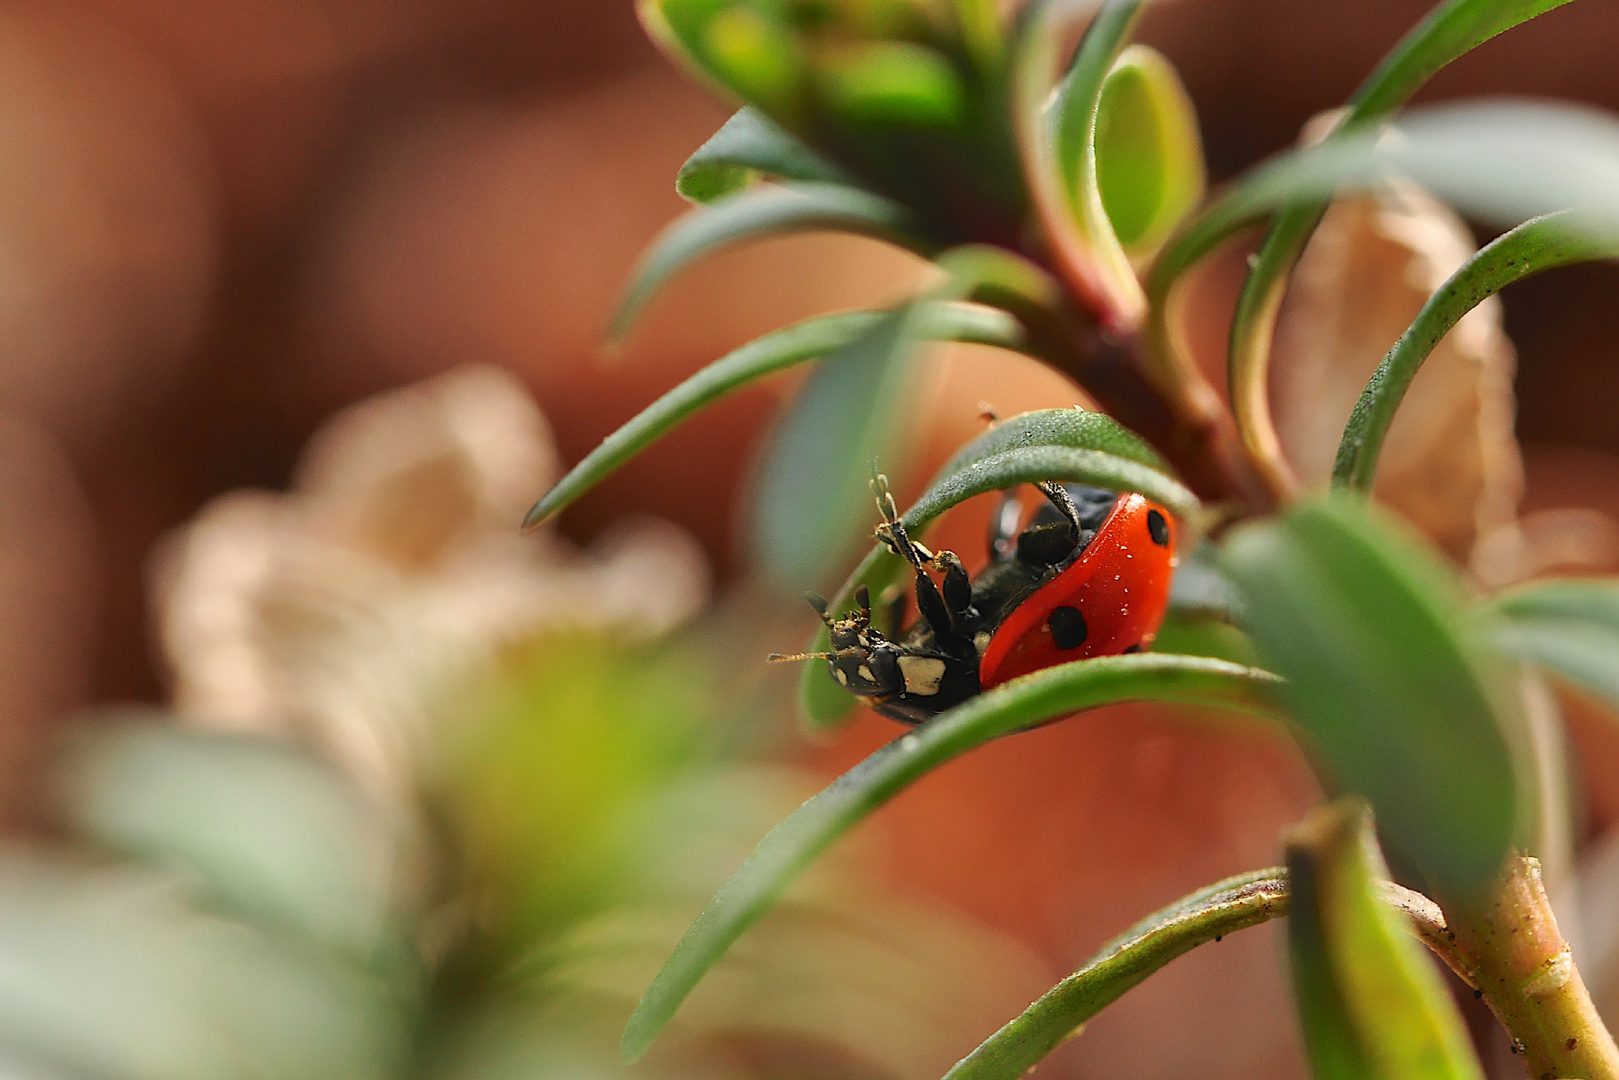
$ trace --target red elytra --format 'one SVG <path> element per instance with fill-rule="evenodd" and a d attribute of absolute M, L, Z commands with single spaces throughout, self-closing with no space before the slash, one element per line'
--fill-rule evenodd
<path fill-rule="evenodd" d="M 1076 561 L 1022 602 L 1002 621 L 984 651 L 979 667 L 980 685 L 986 690 L 1022 675 L 1065 662 L 1147 648 L 1152 643 L 1165 612 L 1176 556 L 1176 528 L 1170 512 L 1137 492 L 1121 496 L 1088 546 Z M 1164 544 L 1155 543 L 1148 518 L 1155 512 L 1160 515 L 1168 533 Z M 1080 643 L 1064 649 L 1057 638 L 1073 639 L 1082 634 Z M 1053 618 L 1060 608 L 1079 612 L 1058 615 L 1054 635 Z"/>

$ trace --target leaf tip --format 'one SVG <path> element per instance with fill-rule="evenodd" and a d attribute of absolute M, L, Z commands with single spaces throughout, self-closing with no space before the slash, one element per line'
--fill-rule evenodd
<path fill-rule="evenodd" d="M 520 526 L 520 533 L 529 533 L 540 525 L 557 510 L 556 502 L 554 498 L 555 488 L 534 504 L 525 515 Z"/>

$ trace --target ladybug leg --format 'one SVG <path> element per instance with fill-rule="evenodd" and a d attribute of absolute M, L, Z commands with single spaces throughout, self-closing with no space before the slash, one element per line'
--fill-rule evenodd
<path fill-rule="evenodd" d="M 954 553 L 935 554 L 909 538 L 900 519 L 885 476 L 874 473 L 872 487 L 884 521 L 877 529 L 877 538 L 906 560 L 914 568 L 915 592 L 919 614 L 933 634 L 940 647 L 953 655 L 975 656 L 972 644 L 957 628 L 960 618 L 953 616 L 945 598 L 926 571 L 928 567 L 939 564 L 944 555 L 949 555 L 945 563 L 947 586 L 953 594 L 961 593 L 967 599 L 961 610 L 963 616 L 970 602 L 970 582 Z M 949 584 L 955 574 L 960 579 L 956 584 Z M 961 583 L 966 585 L 965 590 L 958 590 Z"/>

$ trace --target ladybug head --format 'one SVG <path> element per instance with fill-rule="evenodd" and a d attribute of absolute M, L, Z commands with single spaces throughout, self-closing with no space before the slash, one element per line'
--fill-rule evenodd
<path fill-rule="evenodd" d="M 856 592 L 856 608 L 843 616 L 835 618 L 829 614 L 826 600 L 813 592 L 805 595 L 828 628 L 831 647 L 828 652 L 790 655 L 771 655 L 771 661 L 791 661 L 809 659 L 826 659 L 834 680 L 852 693 L 864 699 L 882 700 L 904 692 L 907 686 L 901 661 L 903 651 L 872 625 L 869 591 L 863 585 Z"/>

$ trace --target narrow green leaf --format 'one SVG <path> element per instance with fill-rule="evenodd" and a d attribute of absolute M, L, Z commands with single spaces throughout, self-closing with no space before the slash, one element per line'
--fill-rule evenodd
<path fill-rule="evenodd" d="M 1370 816 L 1360 800 L 1345 799 L 1318 809 L 1290 836 L 1286 855 L 1293 892 L 1289 923 L 1289 942 L 1296 998 L 1313 1075 L 1319 1080 L 1484 1080 L 1461 1016 L 1434 967 L 1402 927 L 1402 918 L 1382 893 L 1387 873 L 1370 828 Z"/>
<path fill-rule="evenodd" d="M 1107 81 L 1144 5 L 1144 0 L 1110 0 L 1097 11 L 1054 98 L 1046 123 L 1065 199 L 1071 209 L 1073 222 L 1091 259 L 1096 262 L 1098 275 L 1114 283 L 1112 288 L 1137 292 L 1135 273 L 1109 219 L 1101 191 L 1097 156 L 1100 113 Z"/>
<path fill-rule="evenodd" d="M 732 391 L 770 373 L 838 351 L 870 331 L 885 316 L 880 312 L 847 312 L 815 317 L 754 340 L 706 367 L 664 395 L 608 437 L 562 478 L 528 513 L 523 528 L 531 528 L 569 505 L 688 417 Z M 955 303 L 927 303 L 918 312 L 910 330 L 920 340 L 959 341 L 1019 348 L 1023 340 L 1018 325 L 1003 312 L 975 305 Z"/>
<path fill-rule="evenodd" d="M 1111 330 L 1119 333 L 1133 332 L 1147 312 L 1141 286 L 1117 246 L 1098 204 L 1088 220 L 1103 227 L 1099 237 L 1112 248 L 1101 251 L 1080 223 L 1059 158 L 1058 141 L 1054 133 L 1071 124 L 1088 133 L 1103 77 L 1117 55 L 1138 1 L 1118 0 L 1103 5 L 1087 31 L 1069 77 L 1058 90 L 1055 113 L 1046 109 L 1059 68 L 1062 40 L 1080 16 L 1096 5 L 1055 0 L 1030 0 L 1019 12 L 1013 37 L 1010 104 L 1024 183 L 1056 272 L 1071 293 Z"/>
<path fill-rule="evenodd" d="M 1237 529 L 1225 545 L 1223 565 L 1244 594 L 1246 625 L 1263 663 L 1289 680 L 1282 694 L 1331 785 L 1369 798 L 1386 836 L 1442 894 L 1464 896 L 1480 888 L 1498 871 L 1518 833 L 1520 784 L 1509 747 L 1521 745 L 1509 694 L 1493 680 L 1487 659 L 1472 647 L 1460 586 L 1437 558 L 1360 500 L 1338 496 L 1298 505 L 1280 519 Z"/>
<path fill-rule="evenodd" d="M 1159 501 L 1195 524 L 1200 508 L 1194 494 L 1165 472 L 1166 465 L 1152 448 L 1106 415 L 1075 409 L 1053 409 L 1020 414 L 991 429 L 958 452 L 937 474 L 929 487 L 902 518 L 911 535 L 920 538 L 935 519 L 951 507 L 978 494 L 1044 480 L 1084 483 L 1119 491 L 1139 491 Z M 808 665 L 802 676 L 800 702 L 807 718 L 817 727 L 831 727 L 853 710 L 854 700 L 817 666 Z M 832 600 L 833 610 L 846 610 L 858 585 L 866 583 L 875 597 L 899 578 L 901 560 L 881 545 L 875 546 Z M 821 651 L 827 646 L 824 626 L 807 651 Z"/>
<path fill-rule="evenodd" d="M 1181 220 L 1202 197 L 1206 178 L 1195 107 L 1169 60 L 1146 45 L 1132 45 L 1120 54 L 1105 80 L 1096 115 L 1093 158 L 1096 188 L 1112 230 L 1125 254 L 1136 264 L 1154 254 Z"/>
<path fill-rule="evenodd" d="M 1217 196 L 1181 231 L 1154 267 L 1151 294 L 1161 298 L 1167 282 L 1234 232 L 1293 202 L 1326 199 L 1339 189 L 1365 189 L 1396 175 L 1416 181 L 1467 214 L 1515 225 L 1528 218 L 1567 209 L 1580 210 L 1580 225 L 1587 235 L 1601 237 L 1619 233 L 1619 122 L 1609 113 L 1580 106 L 1508 100 L 1443 104 L 1409 111 L 1390 132 L 1357 131 L 1318 145 L 1284 152 L 1255 167 Z"/>
<path fill-rule="evenodd" d="M 1383 441 L 1407 389 L 1430 353 L 1466 313 L 1508 285 L 1551 268 L 1598 259 L 1619 258 L 1619 236 L 1590 235 L 1579 228 L 1571 212 L 1564 212 L 1530 220 L 1506 233 L 1477 252 L 1429 298 L 1409 328 L 1383 360 L 1355 406 L 1342 437 L 1333 472 L 1333 483 L 1365 493 L 1371 490 Z"/>
<path fill-rule="evenodd" d="M 908 430 L 909 413 L 901 407 L 912 377 L 911 362 L 917 341 L 907 328 L 907 309 L 884 313 L 868 331 L 826 359 L 805 384 L 778 425 L 759 468 L 752 505 L 752 557 L 764 576 L 790 589 L 821 582 L 840 565 L 869 501 L 867 489 L 872 461 L 890 458 Z"/>
<path fill-rule="evenodd" d="M 1157 970 L 1199 945 L 1288 914 L 1289 890 L 1285 869 L 1271 868 L 1226 879 L 1197 892 L 1152 915 L 1101 948 L 1091 961 L 1061 982 L 946 1073 L 945 1080 L 1017 1080 L 1090 1019 Z"/>
<path fill-rule="evenodd" d="M 928 772 L 990 740 L 1084 709 L 1131 699 L 1225 706 L 1267 713 L 1275 676 L 1213 659 L 1140 654 L 1076 662 L 1026 676 L 975 697 L 879 750 L 820 793 L 771 831 L 723 886 L 688 931 L 638 1004 L 625 1030 L 622 1047 L 627 1060 L 640 1058 L 702 976 L 744 931 L 773 905 L 787 885 L 838 837 Z"/>
<path fill-rule="evenodd" d="M 1438 6 L 1397 44 L 1357 90 L 1348 105 L 1355 121 L 1366 121 L 1385 116 L 1402 107 L 1419 88 L 1441 69 L 1499 34 L 1572 0 L 1447 0 Z"/>
<path fill-rule="evenodd" d="M 1496 641 L 1506 651 L 1541 664 L 1560 677 L 1619 706 L 1619 580 L 1611 578 L 1554 579 L 1522 585 L 1497 595 L 1487 606 L 1499 617 Z"/>
<path fill-rule="evenodd" d="M 1268 378 L 1271 344 L 1288 278 L 1327 207 L 1328 199 L 1317 197 L 1280 208 L 1252 262 L 1234 314 L 1230 332 L 1228 382 L 1233 411 L 1244 440 L 1258 459 L 1277 470 L 1285 470 L 1269 407 Z M 1433 74 L 1494 36 L 1570 0 L 1446 0 L 1394 47 L 1352 97 L 1333 136 L 1366 128 L 1397 111 Z"/>
<path fill-rule="evenodd" d="M 830 184 L 796 184 L 733 195 L 682 217 L 665 230 L 643 257 L 610 327 L 611 338 L 621 339 L 658 289 L 674 274 L 695 261 L 725 247 L 773 235 L 816 230 L 842 231 L 884 240 L 926 256 L 935 249 L 920 233 L 908 209 L 886 198 L 854 188 Z"/>
<path fill-rule="evenodd" d="M 688 159 L 677 174 L 676 191 L 694 203 L 707 204 L 742 191 L 762 176 L 780 180 L 855 186 L 855 181 L 840 167 L 820 155 L 755 107 L 747 105 L 736 113 Z"/>

